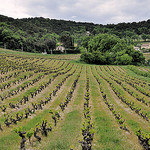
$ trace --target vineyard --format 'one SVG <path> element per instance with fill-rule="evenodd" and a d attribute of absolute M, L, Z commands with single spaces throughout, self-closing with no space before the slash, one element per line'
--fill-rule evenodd
<path fill-rule="evenodd" d="M 83 64 L 74 60 L 80 57 L 79 55 L 56 55 L 50 56 L 18 55 L 14 54 L 0 53 L 0 150 L 18 150 L 16 149 L 41 150 L 70 150 L 101 150 L 99 149 L 108 150 L 137 150 L 150 149 L 150 67 L 134 66 L 104 66 Z"/>

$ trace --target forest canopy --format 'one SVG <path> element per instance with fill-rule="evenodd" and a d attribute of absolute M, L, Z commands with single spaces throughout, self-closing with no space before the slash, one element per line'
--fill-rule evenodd
<path fill-rule="evenodd" d="M 121 65 L 126 65 L 133 64 L 135 65 L 142 64 L 145 62 L 145 58 L 141 52 L 134 50 L 133 46 L 129 44 L 128 45 L 124 39 L 121 39 L 115 35 L 105 34 L 99 34 L 89 39 L 89 37 L 83 39 L 82 46 L 82 51 L 81 60 L 87 62 L 85 63 L 102 64 Z"/>
<path fill-rule="evenodd" d="M 0 47 L 4 47 L 8 49 L 17 50 L 21 50 L 31 52 L 44 52 L 45 49 L 48 53 L 52 50 L 56 49 L 56 47 L 61 45 L 68 49 L 74 50 L 74 45 L 76 51 L 80 47 L 83 40 L 87 35 L 94 36 L 98 34 L 103 34 L 107 33 L 116 35 L 120 38 L 124 38 L 126 41 L 136 45 L 138 43 L 143 40 L 148 42 L 150 39 L 150 20 L 138 22 L 128 23 L 110 24 L 104 25 L 85 22 L 80 22 L 60 20 L 46 18 L 40 17 L 30 18 L 16 19 L 6 16 L 0 15 Z M 65 35 L 64 37 L 64 33 L 68 33 Z"/>

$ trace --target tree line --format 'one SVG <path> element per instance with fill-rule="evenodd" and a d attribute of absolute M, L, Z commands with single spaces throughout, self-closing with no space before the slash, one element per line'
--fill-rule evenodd
<path fill-rule="evenodd" d="M 31 52 L 43 52 L 45 48 L 49 53 L 51 51 L 49 50 L 54 50 L 57 46 L 62 45 L 66 48 L 70 49 L 74 49 L 74 42 L 76 45 L 76 49 L 80 46 L 85 36 L 90 35 L 94 36 L 98 34 L 103 34 L 105 33 L 117 35 L 119 38 L 123 38 L 128 42 L 132 42 L 134 45 L 134 41 L 145 40 L 145 41 L 150 39 L 150 20 L 138 22 L 129 23 L 109 24 L 106 25 L 90 23 L 60 20 L 46 18 L 40 17 L 31 18 L 15 19 L 6 16 L 0 15 L 0 45 L 1 47 L 5 47 L 11 49 L 17 49 L 26 51 Z"/>

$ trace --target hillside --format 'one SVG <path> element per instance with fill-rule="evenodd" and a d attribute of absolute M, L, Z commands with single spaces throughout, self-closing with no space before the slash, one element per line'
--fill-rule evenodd
<path fill-rule="evenodd" d="M 0 15 L 0 46 L 2 47 L 6 46 L 5 47 L 9 49 L 15 49 L 27 51 L 38 52 L 43 52 L 45 48 L 48 51 L 55 49 L 57 46 L 62 45 L 59 43 L 63 43 L 64 46 L 67 46 L 61 41 L 62 37 L 61 39 L 62 33 L 64 36 L 64 31 L 67 36 L 69 35 L 70 36 L 66 38 L 69 39 L 74 42 L 67 42 L 71 44 L 66 48 L 70 49 L 74 49 L 74 45 L 78 48 L 81 44 L 83 38 L 88 35 L 93 35 L 93 36 L 100 33 L 105 33 L 114 34 L 118 36 L 120 38 L 125 38 L 127 42 L 128 41 L 133 41 L 131 40 L 137 41 L 143 39 L 141 40 L 146 40 L 150 39 L 150 20 L 138 22 L 128 23 L 110 24 L 106 25 L 83 22 L 80 22 L 60 20 L 39 17 L 31 18 L 16 19 L 6 16 Z"/>
<path fill-rule="evenodd" d="M 35 32 L 39 32 L 44 30 L 45 28 L 50 33 L 55 33 L 59 34 L 64 31 L 68 31 L 74 33 L 76 30 L 79 31 L 82 29 L 86 29 L 84 30 L 89 31 L 92 33 L 96 32 L 95 29 L 98 28 L 105 28 L 110 29 L 114 31 L 118 31 L 119 32 L 125 30 L 133 31 L 137 34 L 139 35 L 143 33 L 146 34 L 150 34 L 150 19 L 146 21 L 136 22 L 128 23 L 110 24 L 105 25 L 99 24 L 90 23 L 86 22 L 81 22 L 69 21 L 52 19 L 40 17 L 30 18 L 16 19 L 9 17 L 1 15 L 0 16 L 0 22 L 4 22 L 8 24 L 8 25 L 12 25 L 16 27 L 29 33 L 30 33 L 30 30 L 33 30 Z"/>
<path fill-rule="evenodd" d="M 53 33 L 60 34 L 64 31 L 75 32 L 76 30 L 79 31 L 82 29 L 92 32 L 93 30 L 97 25 L 92 23 L 86 23 L 70 21 L 60 20 L 45 18 L 41 17 L 29 18 L 17 19 L 13 19 L 13 18 L 0 15 L 0 22 L 4 22 L 8 24 L 9 25 L 13 25 L 13 26 L 30 34 L 32 29 L 33 32 L 44 32 L 45 30 L 46 29 L 48 33 Z"/>

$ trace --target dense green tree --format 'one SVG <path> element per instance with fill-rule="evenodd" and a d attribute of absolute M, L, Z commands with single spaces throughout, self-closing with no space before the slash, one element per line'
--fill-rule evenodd
<path fill-rule="evenodd" d="M 134 50 L 133 46 L 127 44 L 125 40 L 121 39 L 116 36 L 108 34 L 99 34 L 91 39 L 88 43 L 88 49 L 87 53 L 86 50 L 81 56 L 81 60 L 82 60 L 89 63 L 102 64 L 114 64 L 121 65 L 136 64 L 136 65 L 144 63 L 145 59 L 142 53 L 138 51 Z"/>
<path fill-rule="evenodd" d="M 89 41 L 88 47 L 88 51 L 91 52 L 95 51 L 99 51 L 103 53 L 105 53 L 107 51 L 111 52 L 113 47 L 118 43 L 119 39 L 120 38 L 118 38 L 115 36 L 114 36 L 107 34 L 100 34 L 94 37 L 94 38 Z"/>
<path fill-rule="evenodd" d="M 68 49 L 73 49 L 74 47 L 74 43 L 73 38 L 72 38 L 70 33 L 66 31 L 65 31 L 61 34 L 60 39 L 61 43 L 62 42 L 64 47 Z"/>
<path fill-rule="evenodd" d="M 81 44 L 84 48 L 88 49 L 88 43 L 91 37 L 90 36 L 87 36 L 83 37 Z"/>
<path fill-rule="evenodd" d="M 140 51 L 132 51 L 131 55 L 133 59 L 132 64 L 136 65 L 140 65 L 142 63 L 143 65 L 145 61 L 145 57 L 143 55 Z"/>
<path fill-rule="evenodd" d="M 149 39 L 149 35 L 143 33 L 141 36 L 144 41 L 147 41 L 145 40 Z"/>
<path fill-rule="evenodd" d="M 51 50 L 54 50 L 56 47 L 56 41 L 55 40 L 47 39 L 45 42 L 46 48 L 48 53 L 51 53 Z"/>
<path fill-rule="evenodd" d="M 1 15 L 0 16 L 0 42 L 1 46 L 4 46 L 4 44 L 8 47 L 6 48 L 15 49 L 23 49 L 24 51 L 41 52 L 47 47 L 47 41 L 56 41 L 56 44 L 60 43 L 62 40 L 62 42 L 67 49 L 70 49 L 74 47 L 74 41 L 75 43 L 76 49 L 83 44 L 85 48 L 86 47 L 87 47 L 86 39 L 84 42 L 84 37 L 88 36 L 87 35 L 87 30 L 90 34 L 90 38 L 94 35 L 106 33 L 110 34 L 114 34 L 120 38 L 124 38 L 125 42 L 128 44 L 134 44 L 132 43 L 136 40 L 137 41 L 141 40 L 141 36 L 144 40 L 149 39 L 150 39 L 149 34 L 150 36 L 150 20 L 138 22 L 137 24 L 136 22 L 130 23 L 108 24 L 106 25 L 98 24 L 69 21 L 44 18 L 40 17 L 31 18 L 15 19 Z M 108 48 L 109 50 L 109 44 L 113 44 L 111 39 L 110 40 L 109 42 L 104 40 L 103 42 L 107 42 L 103 45 L 103 51 L 107 51 Z M 143 37 L 146 35 L 146 38 Z M 89 47 L 88 50 L 90 50 Z M 109 55 L 108 53 L 107 56 Z"/>
<path fill-rule="evenodd" d="M 120 56 L 117 56 L 116 59 L 115 64 L 120 65 L 130 65 L 132 62 L 132 56 L 129 56 L 128 54 L 124 54 Z"/>

